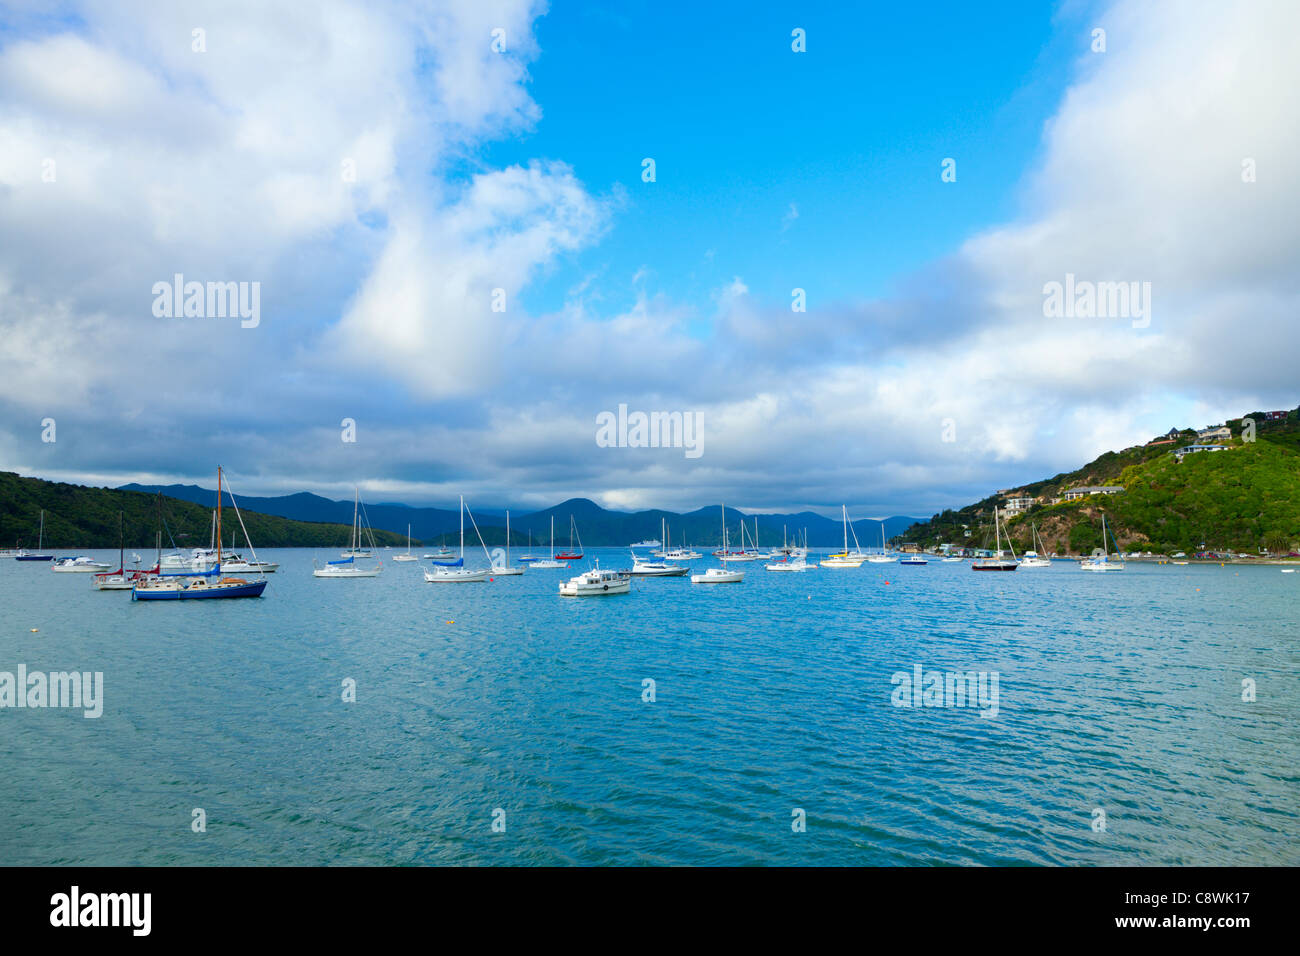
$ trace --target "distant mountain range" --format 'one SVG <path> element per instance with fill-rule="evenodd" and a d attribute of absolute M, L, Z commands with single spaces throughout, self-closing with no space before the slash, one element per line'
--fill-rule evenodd
<path fill-rule="evenodd" d="M 658 509 L 630 513 L 605 509 L 587 498 L 574 498 L 538 512 L 511 514 L 512 544 L 525 544 L 531 531 L 534 549 L 546 548 L 553 516 L 557 548 L 568 545 L 571 516 L 584 546 L 620 546 L 661 537 L 661 519 L 668 521 L 670 541 L 713 547 L 720 543 L 719 512 L 717 506 L 708 506 L 683 514 Z M 727 522 L 731 544 L 738 545 L 739 524 L 743 516 L 751 537 L 757 516 L 759 545 L 767 547 L 781 544 L 784 536 L 791 541 L 806 529 L 811 547 L 831 547 L 843 544 L 842 522 L 813 513 L 743 515 L 728 507 Z M 409 522 L 412 538 L 421 544 L 453 543 L 459 532 L 459 511 L 391 503 L 362 505 L 372 527 L 405 536 Z M 305 492 L 277 497 L 236 496 L 241 510 L 308 522 L 352 523 L 353 502 L 333 500 Z M 152 493 L 211 507 L 215 504 L 215 490 L 193 485 L 143 485 L 131 483 L 118 490 Z M 504 517 L 500 511 L 490 509 L 473 513 L 480 532 L 489 546 L 504 543 Z M 861 519 L 851 524 L 863 548 L 879 547 L 882 521 Z M 919 519 L 898 515 L 883 520 L 886 537 L 894 537 Z M 472 526 L 466 521 L 467 536 L 474 540 Z"/>

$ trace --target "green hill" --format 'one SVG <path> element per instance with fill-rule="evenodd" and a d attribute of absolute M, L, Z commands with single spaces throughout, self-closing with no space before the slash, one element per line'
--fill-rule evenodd
<path fill-rule="evenodd" d="M 0 547 L 20 546 L 35 550 L 37 545 L 39 513 L 45 511 L 44 547 L 53 550 L 118 548 L 119 511 L 124 512 L 126 547 L 139 551 L 154 548 L 158 523 L 158 496 L 139 492 L 57 483 L 0 471 Z M 338 547 L 346 545 L 351 531 L 347 525 L 298 521 L 242 510 L 244 524 L 255 547 Z M 211 507 L 164 496 L 162 514 L 171 538 L 164 531 L 163 548 L 170 548 L 172 538 L 180 548 L 207 547 L 211 533 Z M 223 537 L 227 542 L 240 527 L 233 511 L 223 511 Z M 406 546 L 405 536 L 376 530 L 375 543 Z M 237 540 L 243 544 L 242 531 Z"/>
<path fill-rule="evenodd" d="M 1030 548 L 1031 524 L 1035 525 L 1049 553 L 1080 554 L 1101 546 L 1101 514 L 1122 548 L 1163 553 L 1206 550 L 1285 553 L 1300 541 L 1300 409 L 1279 421 L 1266 421 L 1259 411 L 1227 423 L 1233 438 L 1215 443 L 1229 446 L 1226 451 L 1193 453 L 1178 462 L 1171 451 L 1196 442 L 1196 432 L 1185 429 L 1172 443 L 1143 445 L 1105 454 L 1080 469 L 1000 493 L 956 511 L 948 510 L 908 529 L 902 539 L 928 547 L 943 543 L 976 548 L 992 547 L 993 506 L 1002 508 L 1011 497 L 1035 497 L 1036 504 L 1005 522 L 1018 552 Z M 1111 495 L 1094 495 L 1071 501 L 1057 501 L 1070 487 L 1120 485 L 1125 491 Z M 1243 422 L 1247 417 L 1255 422 L 1254 441 L 1243 440 Z"/>

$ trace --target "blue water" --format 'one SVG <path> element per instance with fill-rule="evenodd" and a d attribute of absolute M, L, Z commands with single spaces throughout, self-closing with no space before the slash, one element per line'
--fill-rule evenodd
<path fill-rule="evenodd" d="M 693 585 L 686 579 L 637 581 L 630 596 L 564 600 L 555 587 L 577 571 L 534 571 L 484 584 L 426 585 L 419 564 L 391 564 L 377 580 L 323 581 L 310 577 L 311 551 L 264 552 L 282 564 L 261 600 L 141 603 L 39 565 L 0 561 L 0 669 L 103 671 L 106 711 L 97 721 L 70 710 L 0 710 L 0 861 L 9 864 L 1300 864 L 1300 654 L 1300 578 L 1271 567 L 1130 566 L 1123 574 L 1087 575 L 1071 563 L 1008 574 L 973 574 L 967 564 L 887 565 L 775 575 L 752 563 L 742 585 Z M 891 674 L 923 668 L 999 673 L 999 712 L 992 719 L 971 708 L 894 707 Z M 596 551 L 605 566 L 626 566 L 626 551 Z M 1256 680 L 1257 700 L 1242 702 L 1242 678 Z M 194 807 L 206 811 L 206 833 L 191 831 Z M 344 678 L 357 681 L 356 703 L 341 700 Z M 806 832 L 791 832 L 794 807 L 806 811 Z M 656 701 L 642 702 L 642 679 L 656 681 Z M 505 832 L 492 832 L 493 809 L 505 810 Z M 1095 808 L 1105 811 L 1106 831 L 1093 831 Z"/>

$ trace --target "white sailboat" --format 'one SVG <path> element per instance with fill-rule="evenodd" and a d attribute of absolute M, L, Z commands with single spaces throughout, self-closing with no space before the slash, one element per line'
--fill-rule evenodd
<path fill-rule="evenodd" d="M 488 558 L 489 567 L 482 569 L 468 569 L 464 567 L 464 526 L 465 506 L 463 494 L 460 498 L 460 549 L 458 561 L 453 565 L 434 562 L 436 568 L 432 571 L 426 570 L 423 575 L 427 583 L 470 583 L 486 581 L 492 572 L 490 554 Z M 484 544 L 479 534 L 480 544 Z M 478 528 L 474 522 L 475 533 Z M 487 554 L 485 544 L 483 553 Z"/>
<path fill-rule="evenodd" d="M 855 547 L 853 552 L 848 551 L 847 543 L 851 527 L 848 519 L 846 506 L 842 505 L 842 517 L 844 532 L 844 548 L 843 552 L 831 555 L 819 562 L 822 567 L 835 568 L 857 568 L 866 561 L 868 556 L 862 552 L 856 538 L 856 531 L 853 532 Z"/>
<path fill-rule="evenodd" d="M 1022 567 L 1030 568 L 1037 567 L 1050 567 L 1052 562 L 1049 558 L 1043 557 L 1038 548 L 1044 548 L 1036 530 L 1036 524 L 1031 523 L 1031 543 L 1035 545 L 1035 550 L 1026 551 L 1022 557 L 1020 563 Z"/>
<path fill-rule="evenodd" d="M 526 568 L 526 564 L 510 565 L 510 514 L 508 509 L 505 514 L 506 518 L 506 533 L 505 556 L 504 564 L 494 564 L 492 569 L 494 574 L 498 576 L 511 576 L 522 575 Z"/>
<path fill-rule="evenodd" d="M 882 549 L 880 554 L 872 554 L 867 557 L 867 563 L 891 563 L 895 562 L 896 558 L 888 553 L 885 536 L 885 531 L 884 522 L 882 519 L 881 524 Z"/>
<path fill-rule="evenodd" d="M 722 537 L 722 548 L 719 557 L 722 567 L 718 568 L 708 568 L 704 573 L 691 575 L 691 583 L 739 583 L 743 581 L 744 572 L 727 570 L 726 565 L 731 558 L 728 554 L 728 541 L 725 523 L 725 505 L 721 505 L 722 519 L 721 523 Z"/>
<path fill-rule="evenodd" d="M 552 514 L 551 521 L 550 558 L 541 560 L 535 560 L 530 563 L 533 568 L 550 569 L 570 567 L 567 563 L 555 560 L 554 541 L 554 517 Z"/>
<path fill-rule="evenodd" d="M 1082 561 L 1080 565 L 1082 570 L 1093 572 L 1120 571 L 1125 570 L 1125 564 L 1119 551 L 1117 542 L 1117 554 L 1115 560 L 1111 560 L 1108 550 L 1106 521 L 1104 513 L 1102 517 L 1103 529 L 1103 546 L 1099 555 L 1095 550 L 1093 556 Z"/>
<path fill-rule="evenodd" d="M 313 558 L 313 576 L 319 578 L 366 578 L 377 577 L 382 571 L 382 560 L 377 560 L 376 566 L 359 565 L 355 562 L 358 557 L 367 558 L 371 557 L 371 551 L 362 549 L 362 515 L 360 506 L 358 486 L 354 499 L 354 519 L 352 526 L 349 547 L 341 560 L 330 561 L 321 568 Z M 371 550 L 374 547 L 373 534 L 369 533 Z M 368 523 L 365 529 L 369 532 Z"/>
<path fill-rule="evenodd" d="M 411 526 L 408 522 L 408 543 L 406 552 L 393 557 L 394 562 L 413 562 L 419 560 L 417 556 L 411 553 L 410 547 L 411 543 Z"/>

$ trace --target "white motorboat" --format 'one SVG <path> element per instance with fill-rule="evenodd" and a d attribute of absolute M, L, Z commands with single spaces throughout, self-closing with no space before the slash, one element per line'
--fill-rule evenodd
<path fill-rule="evenodd" d="M 921 566 L 928 564 L 927 559 L 920 555 L 909 555 L 903 558 L 898 562 L 900 565 Z"/>
<path fill-rule="evenodd" d="M 370 558 L 374 548 L 373 533 L 366 522 L 364 529 L 370 540 L 370 549 L 363 549 L 363 515 L 359 499 L 359 488 L 356 488 L 354 500 L 354 520 L 352 524 L 350 544 L 342 559 L 327 562 L 325 566 L 317 566 L 313 559 L 313 576 L 319 578 L 376 578 L 383 570 L 382 560 L 378 560 L 374 566 L 356 564 L 358 558 Z"/>
<path fill-rule="evenodd" d="M 725 505 L 722 505 L 722 546 L 719 558 L 723 566 L 719 568 L 708 568 L 705 572 L 691 575 L 691 582 L 704 584 L 725 583 L 742 583 L 745 572 L 740 571 L 731 571 L 726 568 L 726 564 L 732 559 L 728 554 L 728 542 L 725 521 Z"/>
<path fill-rule="evenodd" d="M 665 560 L 655 561 L 645 561 L 640 556 L 633 553 L 633 567 L 630 573 L 635 576 L 662 577 L 684 576 L 690 572 L 689 566 L 669 562 Z"/>
<path fill-rule="evenodd" d="M 564 596 L 602 596 L 626 593 L 630 592 L 631 580 L 630 575 L 625 572 L 601 570 L 598 566 L 559 585 L 559 595 Z"/>
<path fill-rule="evenodd" d="M 814 570 L 818 565 L 807 563 L 805 555 L 797 554 L 790 557 L 764 565 L 768 571 L 787 572 L 803 572 Z"/>
<path fill-rule="evenodd" d="M 102 573 L 108 571 L 112 565 L 106 563 L 98 562 L 91 558 L 82 556 L 60 559 L 52 564 L 51 571 L 65 573 Z"/>

